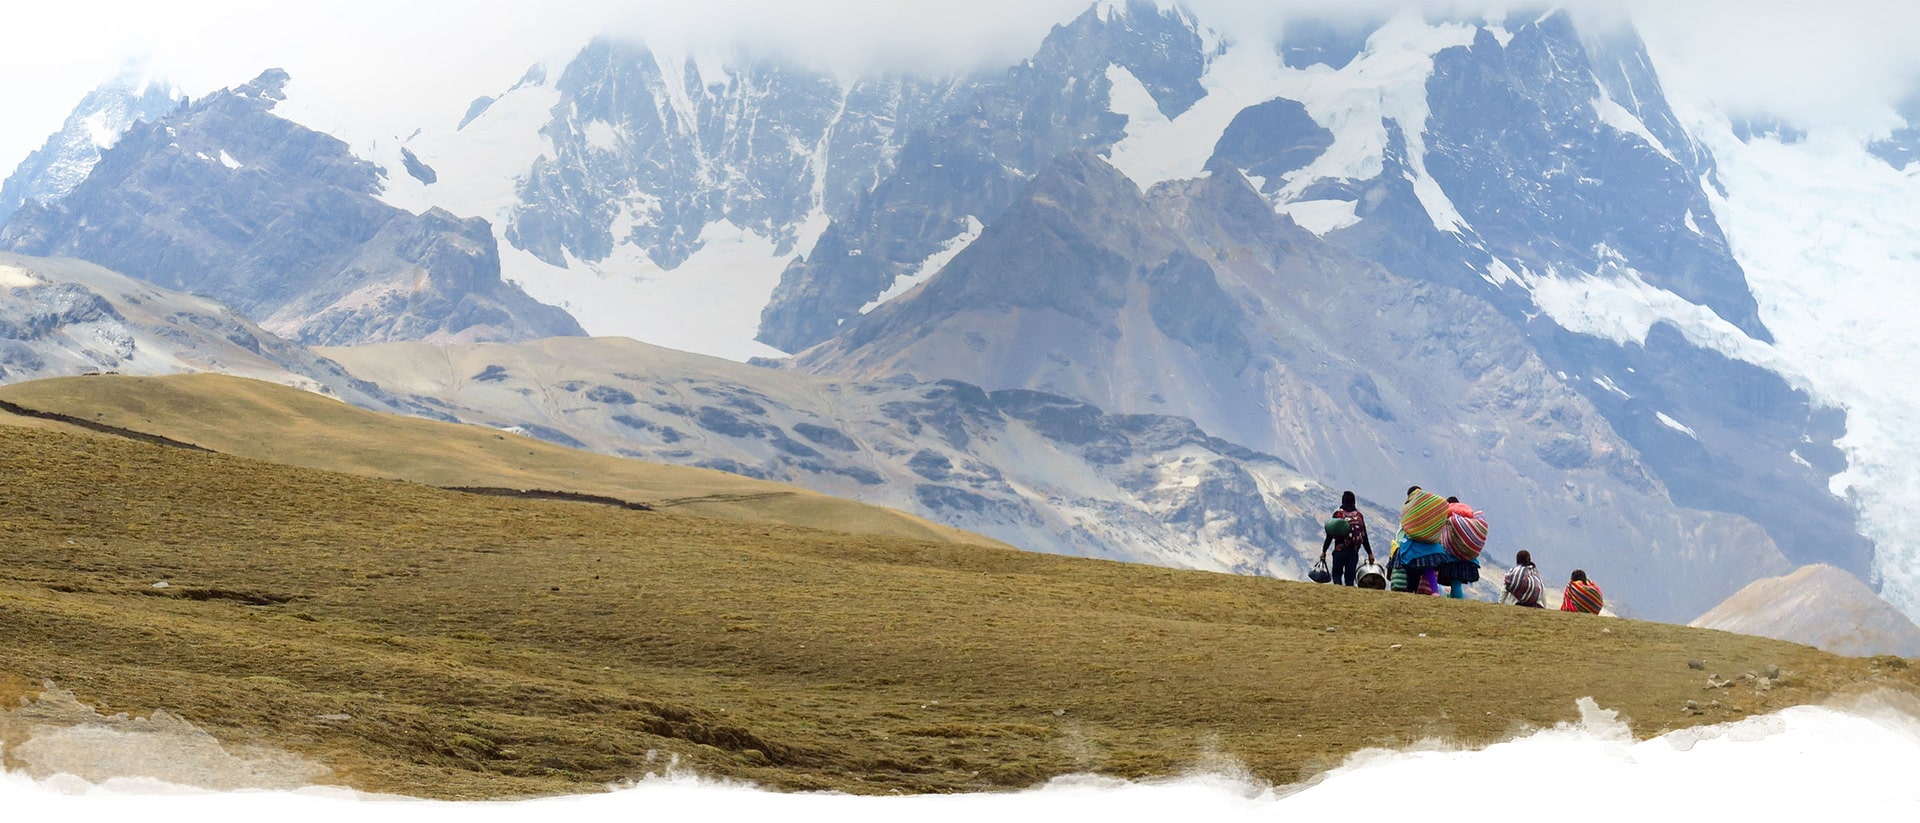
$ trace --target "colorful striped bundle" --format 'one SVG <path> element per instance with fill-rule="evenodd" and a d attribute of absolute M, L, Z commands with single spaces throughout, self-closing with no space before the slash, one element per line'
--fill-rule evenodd
<path fill-rule="evenodd" d="M 1437 542 L 1447 523 L 1448 505 L 1444 498 L 1422 490 L 1415 490 L 1407 500 L 1401 516 L 1402 531 L 1415 540 L 1425 542 Z"/>
<path fill-rule="evenodd" d="M 1464 516 L 1455 512 L 1447 518 L 1448 526 L 1443 542 L 1450 554 L 1457 559 L 1474 563 L 1485 547 L 1488 531 L 1488 525 L 1482 516 Z"/>
<path fill-rule="evenodd" d="M 1507 572 L 1503 580 L 1503 589 L 1518 604 L 1524 606 L 1538 606 L 1543 592 L 1543 585 L 1537 570 L 1531 566 L 1517 566 Z"/>
<path fill-rule="evenodd" d="M 1578 580 L 1570 582 L 1564 591 L 1562 611 L 1600 614 L 1603 603 L 1603 599 L 1599 586 L 1589 581 Z"/>

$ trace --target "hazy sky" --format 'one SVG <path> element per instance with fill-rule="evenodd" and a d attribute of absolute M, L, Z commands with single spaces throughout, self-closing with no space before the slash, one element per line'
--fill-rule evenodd
<path fill-rule="evenodd" d="M 473 97 L 500 92 L 536 60 L 567 55 L 595 33 L 614 32 L 662 44 L 742 42 L 777 49 L 841 72 L 877 66 L 949 70 L 963 66 L 1005 66 L 1031 54 L 1049 27 L 1083 12 L 1091 0 L 712 0 L 681 2 L 653 0 L 338 0 L 292 4 L 229 0 L 68 0 L 56 3 L 8 3 L 0 13 L 0 78 L 4 78 L 4 116 L 0 118 L 0 174 L 41 143 L 85 92 L 136 60 L 195 95 L 246 81 L 268 66 L 286 67 L 295 77 L 295 92 L 352 105 L 365 120 L 399 124 L 456 119 Z M 1920 69 L 1909 40 L 1920 24 L 1920 5 L 1897 2 L 1790 2 L 1786 0 L 1636 2 L 1632 11 L 1670 86 L 1739 106 L 1771 109 L 1805 121 L 1863 121 L 1884 109 Z M 1247 40 L 1268 34 L 1287 10 L 1327 7 L 1325 2 L 1281 4 L 1227 0 L 1191 0 L 1200 16 Z M 1450 7 L 1484 9 L 1495 4 L 1453 2 Z"/>

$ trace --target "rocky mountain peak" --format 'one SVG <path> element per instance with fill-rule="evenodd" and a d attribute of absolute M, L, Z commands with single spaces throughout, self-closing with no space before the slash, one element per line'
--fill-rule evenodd
<path fill-rule="evenodd" d="M 344 142 L 278 117 L 271 109 L 283 96 L 288 74 L 276 68 L 245 85 L 215 93 L 130 130 L 67 197 L 51 205 L 29 204 L 0 229 L 0 248 L 27 254 L 79 257 L 163 286 L 214 296 L 285 336 L 304 342 L 345 343 L 392 339 L 519 339 L 582 332 L 561 310 L 539 304 L 500 280 L 498 251 L 484 220 L 463 221 L 447 213 L 416 215 L 378 201 L 382 170 L 352 154 Z"/>
<path fill-rule="evenodd" d="M 272 104 L 286 99 L 285 88 L 291 79 L 289 73 L 280 68 L 269 68 L 249 82 L 233 88 L 228 93 L 239 97 L 257 99 L 267 102 L 267 106 L 271 108 Z"/>
<path fill-rule="evenodd" d="M 62 198 L 85 179 L 106 149 L 114 145 L 136 122 L 156 120 L 177 108 L 181 98 L 169 84 L 130 73 L 100 86 L 85 96 L 64 121 L 60 130 L 49 136 L 43 146 L 29 155 L 0 185 L 0 225 L 29 200 L 49 203 Z"/>
<path fill-rule="evenodd" d="M 1096 2 L 1071 22 L 1054 27 L 1030 63 L 1046 71 L 1082 76 L 1105 72 L 1108 65 L 1117 65 L 1133 74 L 1156 102 L 1162 114 L 1171 119 L 1183 113 L 1207 93 L 1200 81 L 1208 60 L 1222 52 L 1218 44 L 1210 43 L 1193 14 L 1180 5 L 1163 8 L 1152 0 L 1126 0 L 1122 2 Z"/>
<path fill-rule="evenodd" d="M 1051 31 L 1034 56 L 997 77 L 978 80 L 955 98 L 933 126 L 912 136 L 902 147 L 895 167 L 844 215 L 837 216 L 812 252 L 787 267 L 762 316 L 760 341 L 787 351 L 798 351 L 830 337 L 838 328 L 898 291 L 898 283 L 925 278 L 927 262 L 978 225 L 991 226 L 1059 156 L 1078 150 L 1105 153 L 1125 136 L 1128 116 L 1114 112 L 1112 95 L 1117 81 L 1144 88 L 1165 117 L 1187 112 L 1206 92 L 1200 81 L 1210 60 L 1221 53 L 1217 38 L 1186 12 L 1136 0 L 1123 5 L 1103 3 Z"/>

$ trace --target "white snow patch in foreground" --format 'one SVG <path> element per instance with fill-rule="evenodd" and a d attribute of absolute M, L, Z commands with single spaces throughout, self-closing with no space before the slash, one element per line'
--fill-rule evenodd
<path fill-rule="evenodd" d="M 1497 800 L 1555 820 L 1667 819 L 1711 810 L 1715 819 L 1905 819 L 1920 800 L 1920 783 L 1911 779 L 1911 763 L 1920 762 L 1920 721 L 1907 711 L 1912 698 L 1885 697 L 1862 701 L 1847 710 L 1809 707 L 1637 741 L 1613 713 L 1581 700 L 1582 720 L 1470 752 L 1430 743 L 1410 751 L 1366 750 L 1303 788 L 1266 786 L 1217 756 L 1204 774 L 1163 782 L 1132 782 L 1095 777 L 1067 777 L 1035 789 L 1013 793 L 892 797 L 776 793 L 682 775 L 646 778 L 632 787 L 602 794 L 509 802 L 430 802 L 361 795 L 338 789 L 211 793 L 137 777 L 94 784 L 67 775 L 36 782 L 18 773 L 0 774 L 0 806 L 20 820 L 119 819 L 178 821 L 268 819 L 283 823 L 352 819 L 361 823 L 432 821 L 615 820 L 966 821 L 996 820 L 1207 821 L 1386 819 L 1406 813 L 1394 804 L 1418 803 L 1421 820 L 1485 820 L 1495 796 L 1477 790 L 1467 799 L 1457 795 L 1463 783 L 1498 785 Z"/>
<path fill-rule="evenodd" d="M 938 251 L 928 257 L 914 273 L 898 275 L 888 289 L 861 307 L 859 313 L 864 315 L 881 305 L 909 291 L 930 279 L 979 236 L 984 227 L 974 216 L 968 215 L 966 219 L 966 228 L 961 234 L 947 240 Z"/>
<path fill-rule="evenodd" d="M 1761 319 L 1775 335 L 1782 373 L 1822 403 L 1847 409 L 1847 434 L 1837 443 L 1847 454 L 1848 468 L 1831 482 L 1836 493 L 1856 497 L 1863 533 L 1877 545 L 1873 571 L 1882 583 L 1882 595 L 1908 615 L 1920 620 L 1920 383 L 1907 374 L 1920 359 L 1920 323 L 1915 322 L 1913 306 L 1920 302 L 1920 176 L 1891 168 L 1864 150 L 1865 135 L 1815 133 L 1792 145 L 1769 139 L 1737 140 L 1723 114 L 1681 110 L 1690 131 L 1713 153 L 1727 198 L 1708 190 L 1720 223 L 1758 301 Z"/>

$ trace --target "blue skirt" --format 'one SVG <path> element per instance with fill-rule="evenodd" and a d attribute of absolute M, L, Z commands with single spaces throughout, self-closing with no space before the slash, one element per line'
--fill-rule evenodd
<path fill-rule="evenodd" d="M 1416 541 L 1410 541 L 1403 544 L 1395 556 L 1395 561 L 1397 565 L 1410 571 L 1417 571 L 1439 568 L 1450 562 L 1455 562 L 1453 557 L 1441 544 Z"/>

